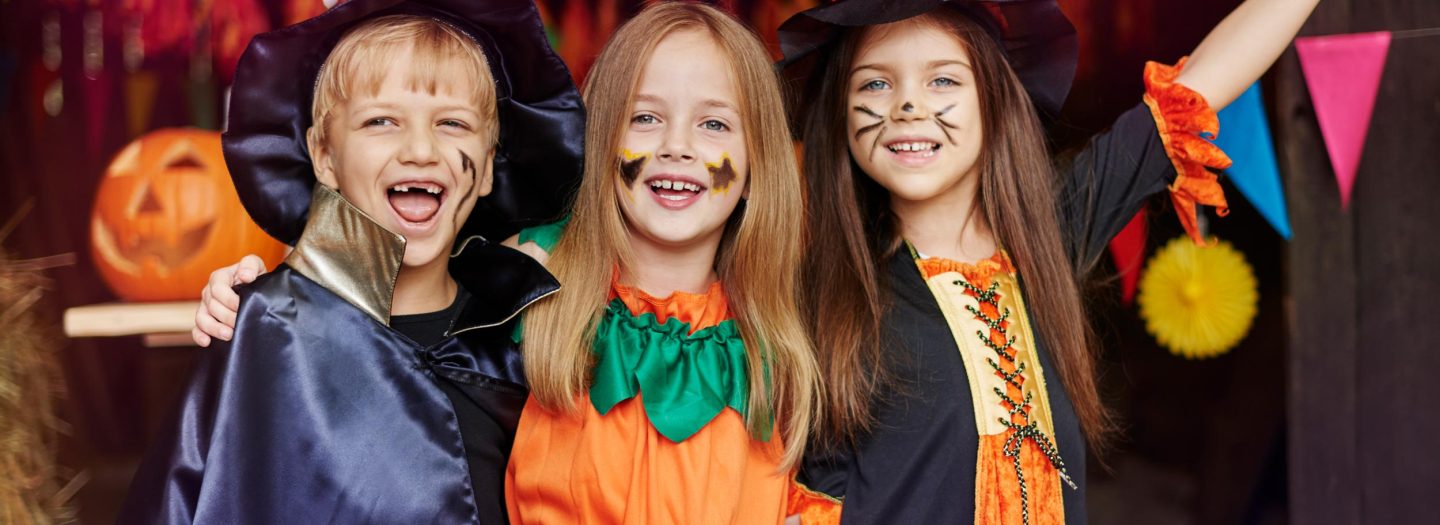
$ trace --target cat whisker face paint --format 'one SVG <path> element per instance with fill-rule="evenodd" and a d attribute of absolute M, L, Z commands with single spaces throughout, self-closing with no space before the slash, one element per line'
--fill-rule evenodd
<path fill-rule="evenodd" d="M 863 105 L 854 106 L 853 111 L 874 119 L 876 122 L 859 127 L 855 133 L 855 140 L 858 141 L 865 135 L 875 131 L 875 136 L 872 142 L 869 155 L 869 158 L 873 159 L 875 149 L 877 149 L 881 138 L 886 130 L 884 117 L 867 106 Z"/>
<path fill-rule="evenodd" d="M 932 114 L 931 118 L 935 122 L 951 145 L 957 145 L 949 130 L 956 130 L 961 129 L 956 125 L 951 123 L 943 118 L 945 114 L 956 107 L 954 103 Z"/>
<path fill-rule="evenodd" d="M 961 181 L 973 181 L 983 141 L 978 93 L 968 54 L 959 38 L 949 31 L 923 24 L 896 23 L 865 31 L 856 46 L 846 91 L 847 135 L 850 156 L 859 170 L 890 193 L 892 199 L 914 202 L 928 201 L 970 188 Z"/>

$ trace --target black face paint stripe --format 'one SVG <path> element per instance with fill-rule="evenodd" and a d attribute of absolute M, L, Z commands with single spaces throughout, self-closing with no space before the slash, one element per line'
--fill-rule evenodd
<path fill-rule="evenodd" d="M 864 126 L 856 130 L 855 136 L 855 140 L 859 140 L 861 136 L 882 126 L 885 118 L 866 106 L 860 105 L 853 108 L 854 110 L 869 116 L 878 120 L 879 122 Z"/>
<path fill-rule="evenodd" d="M 956 145 L 956 143 L 948 130 L 959 129 L 959 127 L 952 124 L 940 117 L 955 107 L 955 105 L 953 104 L 931 115 L 932 119 L 941 130 L 952 145 Z"/>
<path fill-rule="evenodd" d="M 871 124 L 858 129 L 855 134 L 855 139 L 858 140 L 863 135 L 882 126 L 883 123 L 876 122 L 878 123 Z"/>
<path fill-rule="evenodd" d="M 902 112 L 913 112 L 915 108 L 912 103 L 907 102 L 902 105 Z"/>
<path fill-rule="evenodd" d="M 882 120 L 885 118 L 873 110 L 864 105 L 854 106 L 853 110 L 861 112 L 871 117 L 877 119 Z"/>
<path fill-rule="evenodd" d="M 869 157 L 872 161 L 875 150 L 877 151 L 880 140 L 887 128 L 882 126 L 874 139 Z"/>
<path fill-rule="evenodd" d="M 461 206 L 473 195 L 478 185 L 478 169 L 476 163 L 462 150 L 458 150 L 462 161 L 462 171 L 470 173 L 473 182 L 456 206 Z M 454 227 L 457 234 L 459 233 L 462 219 L 461 214 L 457 211 L 454 218 Z"/>

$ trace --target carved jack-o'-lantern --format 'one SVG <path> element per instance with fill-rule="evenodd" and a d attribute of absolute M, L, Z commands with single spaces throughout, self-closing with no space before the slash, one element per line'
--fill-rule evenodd
<path fill-rule="evenodd" d="M 197 298 L 211 271 L 234 262 L 247 253 L 259 254 L 272 268 L 284 254 L 285 246 L 269 237 L 249 219 L 240 202 L 225 167 L 218 132 L 190 129 L 168 129 L 152 132 L 132 142 L 113 159 L 99 187 L 91 221 L 91 244 L 93 260 L 103 279 L 118 296 L 131 301 L 155 301 Z"/>

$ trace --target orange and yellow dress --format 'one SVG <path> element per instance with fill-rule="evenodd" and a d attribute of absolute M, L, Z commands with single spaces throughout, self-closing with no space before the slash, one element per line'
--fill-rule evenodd
<path fill-rule="evenodd" d="M 1034 525 L 1085 522 L 1085 444 L 1078 419 L 1046 344 L 1026 306 L 1024 280 L 1005 252 L 977 262 L 956 262 L 900 249 L 883 264 L 888 306 L 882 325 L 887 364 L 898 385 L 875 400 L 876 428 L 852 447 L 809 454 L 798 476 L 803 489 L 794 493 L 794 507 L 806 525 L 844 523 L 972 523 Z M 1146 69 L 1144 103 L 1125 113 L 1078 156 L 1061 188 L 1058 213 L 1066 247 L 1073 260 L 1094 260 L 1149 197 L 1168 190 L 1186 231 L 1199 242 L 1196 205 L 1210 205 L 1225 213 L 1224 194 L 1210 169 L 1228 166 L 1228 157 L 1199 135 L 1216 133 L 1217 116 L 1201 95 L 1175 82 L 1184 59 L 1175 68 L 1151 62 Z"/>

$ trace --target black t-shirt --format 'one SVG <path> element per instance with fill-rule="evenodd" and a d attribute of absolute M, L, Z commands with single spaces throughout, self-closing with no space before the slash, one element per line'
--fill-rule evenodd
<path fill-rule="evenodd" d="M 446 308 L 438 311 L 416 314 L 392 316 L 390 324 L 392 328 L 423 346 L 429 347 L 443 340 L 462 310 L 469 298 L 469 293 L 457 283 L 457 290 L 454 301 Z"/>

